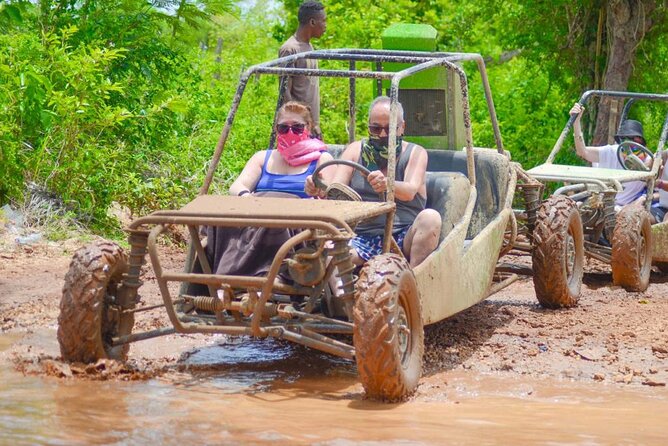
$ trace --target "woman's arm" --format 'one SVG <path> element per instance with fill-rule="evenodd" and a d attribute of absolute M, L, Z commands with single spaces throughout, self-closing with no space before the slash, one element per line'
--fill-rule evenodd
<path fill-rule="evenodd" d="M 246 190 L 253 193 L 262 173 L 262 168 L 266 154 L 266 151 L 260 151 L 253 155 L 249 161 L 246 164 L 244 168 L 238 177 L 229 188 L 229 195 L 238 195 Z"/>
<path fill-rule="evenodd" d="M 348 185 L 352 177 L 353 168 L 345 165 L 336 165 L 324 169 L 321 173 L 321 177 L 327 184 L 336 182 Z M 360 145 L 359 141 L 352 143 L 345 148 L 340 159 L 350 160 L 356 162 L 359 158 Z M 316 188 L 311 175 L 309 175 L 306 180 L 305 185 L 305 193 L 311 196 L 319 196 L 324 199 L 324 193 Z M 319 163 L 324 162 L 323 157 L 328 157 L 328 160 L 334 159 L 327 153 L 322 154 Z"/>
<path fill-rule="evenodd" d="M 334 165 L 325 168 L 321 172 L 321 177 L 326 184 L 331 183 L 338 166 Z M 327 152 L 323 152 L 320 157 L 318 161 L 317 166 L 319 166 L 324 163 L 333 160 L 332 155 Z"/>

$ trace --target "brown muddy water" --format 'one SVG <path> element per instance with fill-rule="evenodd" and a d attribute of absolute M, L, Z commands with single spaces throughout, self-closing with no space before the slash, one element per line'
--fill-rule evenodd
<path fill-rule="evenodd" d="M 204 342 L 182 354 L 176 367 L 158 378 L 143 382 L 91 381 L 22 375 L 13 370 L 8 351 L 13 344 L 38 340 L 5 335 L 0 337 L 0 444 L 15 445 L 42 444 L 65 445 L 105 444 L 125 445 L 164 444 L 308 444 L 342 446 L 352 445 L 521 444 L 563 445 L 636 444 L 666 444 L 668 440 L 668 392 L 660 390 L 649 395 L 641 390 L 627 390 L 599 385 L 595 387 L 564 381 L 540 381 L 451 371 L 424 377 L 416 398 L 402 404 L 382 404 L 365 401 L 351 363 L 285 343 L 220 337 Z M 56 336 L 52 329 L 39 336 Z"/>

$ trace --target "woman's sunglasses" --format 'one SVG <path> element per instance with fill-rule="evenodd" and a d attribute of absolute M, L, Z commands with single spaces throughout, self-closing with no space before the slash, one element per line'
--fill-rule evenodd
<path fill-rule="evenodd" d="M 304 132 L 305 128 L 305 124 L 294 124 L 290 125 L 286 124 L 278 124 L 276 127 L 278 133 L 281 134 L 287 134 L 289 130 L 291 130 L 293 134 L 301 134 Z"/>

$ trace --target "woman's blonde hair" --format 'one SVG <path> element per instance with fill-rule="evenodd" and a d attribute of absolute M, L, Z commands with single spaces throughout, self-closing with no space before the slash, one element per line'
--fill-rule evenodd
<path fill-rule="evenodd" d="M 294 101 L 288 101 L 280 107 L 279 111 L 277 116 L 279 116 L 285 111 L 297 114 L 303 118 L 309 129 L 313 129 L 313 120 L 311 112 L 310 107 L 300 102 Z"/>

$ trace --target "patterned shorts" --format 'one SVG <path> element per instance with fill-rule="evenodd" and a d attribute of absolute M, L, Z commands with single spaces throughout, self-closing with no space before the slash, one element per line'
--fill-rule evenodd
<path fill-rule="evenodd" d="M 650 209 L 650 213 L 654 216 L 657 222 L 657 223 L 661 223 L 665 217 L 666 214 L 668 210 L 667 208 L 663 207 L 658 203 L 653 203 Z"/>
<path fill-rule="evenodd" d="M 373 257 L 382 253 L 382 249 L 383 235 L 374 235 L 368 236 L 362 235 L 358 235 L 350 240 L 350 244 L 356 251 L 360 258 L 367 261 Z M 393 234 L 393 235 L 399 247 L 403 250 L 403 243 L 410 226 L 408 226 Z"/>

